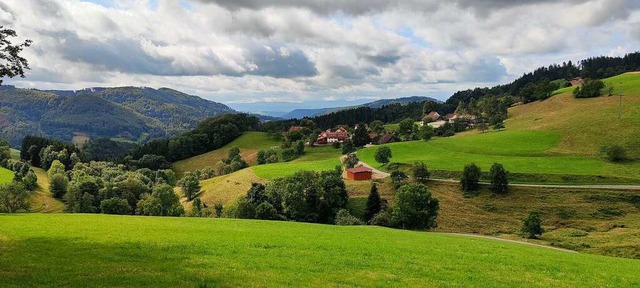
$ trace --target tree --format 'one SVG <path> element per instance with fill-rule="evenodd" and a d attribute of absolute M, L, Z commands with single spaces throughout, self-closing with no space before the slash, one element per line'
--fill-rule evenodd
<path fill-rule="evenodd" d="M 342 153 L 343 155 L 355 152 L 356 150 L 356 149 L 353 143 L 350 139 L 348 139 L 344 141 L 342 147 Z"/>
<path fill-rule="evenodd" d="M 574 89 L 573 94 L 576 98 L 586 98 L 597 97 L 601 95 L 602 90 L 605 86 L 604 82 L 600 80 L 594 80 L 586 79 L 582 85 L 578 86 Z"/>
<path fill-rule="evenodd" d="M 379 120 L 375 120 L 371 122 L 369 126 L 371 131 L 378 134 L 382 134 L 384 131 L 384 122 L 383 122 Z"/>
<path fill-rule="evenodd" d="M 465 192 L 477 191 L 479 188 L 479 180 L 481 176 L 481 171 L 480 167 L 473 163 L 472 163 L 465 166 L 460 180 L 461 189 Z"/>
<path fill-rule="evenodd" d="M 604 150 L 606 159 L 609 161 L 614 162 L 621 162 L 627 160 L 627 153 L 625 148 L 620 145 L 616 144 L 615 144 L 608 147 L 605 147 L 601 149 Z"/>
<path fill-rule="evenodd" d="M 127 200 L 114 197 L 112 198 L 106 199 L 100 202 L 100 210 L 105 214 L 126 215 L 131 214 L 132 209 Z"/>
<path fill-rule="evenodd" d="M 181 187 L 185 196 L 186 197 L 188 201 L 190 201 L 195 198 L 200 191 L 201 187 L 199 181 L 199 177 L 197 177 L 195 173 L 189 172 L 187 172 L 181 181 Z"/>
<path fill-rule="evenodd" d="M 367 222 L 371 220 L 373 216 L 380 212 L 382 208 L 382 202 L 380 196 L 378 192 L 377 186 L 374 182 L 371 187 L 369 195 L 367 199 L 365 210 L 365 219 Z"/>
<path fill-rule="evenodd" d="M 29 194 L 27 190 L 22 183 L 12 182 L 13 183 L 0 184 L 0 212 L 16 213 L 21 210 L 28 211 L 30 207 L 29 200 L 28 202 Z"/>
<path fill-rule="evenodd" d="M 58 160 L 54 160 L 51 165 L 50 168 L 47 173 L 49 178 L 51 178 L 56 174 L 65 174 L 65 166 Z"/>
<path fill-rule="evenodd" d="M 255 210 L 255 217 L 256 219 L 269 220 L 274 220 L 278 219 L 278 215 L 276 210 L 273 205 L 267 202 L 263 202 L 257 206 Z"/>
<path fill-rule="evenodd" d="M 409 178 L 407 176 L 404 172 L 397 170 L 390 172 L 390 177 L 395 188 L 397 189 L 405 184 L 405 180 Z"/>
<path fill-rule="evenodd" d="M 410 134 L 413 128 L 414 122 L 414 120 L 410 118 L 406 118 L 399 122 L 399 126 L 398 133 L 403 136 Z"/>
<path fill-rule="evenodd" d="M 531 239 L 535 239 L 543 233 L 544 231 L 542 227 L 542 222 L 541 217 L 539 212 L 530 212 L 528 216 L 523 221 L 523 225 L 521 230 L 525 237 Z"/>
<path fill-rule="evenodd" d="M 417 182 L 424 183 L 429 179 L 430 175 L 426 165 L 424 163 L 420 162 L 416 162 L 413 167 L 412 171 L 413 173 L 413 177 Z"/>
<path fill-rule="evenodd" d="M 400 187 L 396 195 L 395 204 L 393 212 L 393 220 L 404 229 L 429 229 L 437 227 L 436 220 L 439 208 L 439 202 L 437 198 L 433 198 L 429 190 L 423 184 L 408 184 Z"/>
<path fill-rule="evenodd" d="M 355 167 L 360 161 L 355 153 L 349 153 L 345 158 L 343 162 L 345 166 L 347 169 Z"/>
<path fill-rule="evenodd" d="M 184 214 L 184 210 L 180 202 L 179 198 L 174 192 L 172 187 L 166 184 L 161 184 L 154 187 L 153 192 L 150 196 L 141 200 L 138 205 L 139 214 L 153 216 L 179 216 Z"/>
<path fill-rule="evenodd" d="M 301 140 L 300 140 L 296 142 L 295 146 L 296 154 L 298 155 L 302 155 L 304 154 L 304 150 L 305 146 L 303 141 Z"/>
<path fill-rule="evenodd" d="M 265 191 L 266 188 L 264 184 L 258 183 L 252 183 L 250 188 L 247 192 L 246 197 L 249 202 L 257 206 L 258 205 L 268 200 Z"/>
<path fill-rule="evenodd" d="M 267 163 L 266 160 L 266 151 L 264 150 L 259 150 L 257 154 L 257 163 L 258 165 L 262 165 Z"/>
<path fill-rule="evenodd" d="M 336 225 L 348 226 L 355 225 L 363 225 L 364 223 L 359 219 L 349 213 L 348 210 L 344 209 L 340 209 L 337 214 L 336 217 L 335 221 Z"/>
<path fill-rule="evenodd" d="M 490 171 L 491 185 L 491 189 L 494 193 L 499 194 L 503 194 L 507 193 L 509 189 L 508 184 L 508 171 L 505 170 L 502 164 L 498 163 L 494 163 L 491 167 Z"/>
<path fill-rule="evenodd" d="M 60 198 L 64 196 L 67 191 L 69 182 L 68 179 L 65 174 L 55 173 L 50 179 L 50 190 L 53 195 L 54 198 Z"/>
<path fill-rule="evenodd" d="M 12 45 L 9 39 L 11 37 L 17 37 L 17 33 L 13 30 L 4 28 L 4 27 L 0 25 L 0 85 L 3 83 L 2 78 L 7 77 L 12 78 L 18 76 L 25 78 L 24 71 L 30 69 L 27 60 L 19 55 L 23 49 L 30 46 L 32 42 L 31 40 L 25 40 L 22 44 Z"/>
<path fill-rule="evenodd" d="M 366 145 L 370 143 L 371 142 L 369 136 L 369 134 L 365 125 L 361 123 L 362 124 L 359 124 L 355 130 L 353 138 L 353 145 L 356 147 L 361 147 Z"/>
<path fill-rule="evenodd" d="M 426 141 L 426 140 L 430 140 L 435 134 L 434 130 L 431 126 L 427 125 L 423 125 L 420 129 L 418 133 L 419 134 L 419 138 Z"/>
<path fill-rule="evenodd" d="M 376 161 L 377 162 L 383 165 L 384 165 L 389 162 L 392 157 L 392 152 L 390 148 L 386 146 L 382 146 L 377 149 L 375 154 L 374 157 Z"/>
<path fill-rule="evenodd" d="M 256 215 L 256 207 L 253 203 L 249 202 L 247 198 L 245 197 L 240 197 L 236 200 L 235 207 L 236 208 L 234 218 L 245 219 L 254 219 Z"/>

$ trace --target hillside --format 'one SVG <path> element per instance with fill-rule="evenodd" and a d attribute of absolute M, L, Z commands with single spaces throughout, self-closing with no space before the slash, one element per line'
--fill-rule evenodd
<path fill-rule="evenodd" d="M 95 88 L 76 91 L 43 91 L 31 89 L 22 89 L 11 86 L 0 86 L 0 131 L 16 148 L 25 135 L 42 135 L 70 141 L 76 136 L 86 138 L 101 137 L 116 138 L 128 141 L 143 141 L 152 138 L 160 138 L 178 134 L 196 126 L 202 119 L 222 114 L 235 112 L 227 106 L 166 88 L 157 89 L 129 87 L 107 88 Z"/>
<path fill-rule="evenodd" d="M 511 287 L 516 286 L 539 287 L 583 287 L 612 286 L 628 287 L 640 285 L 640 267 L 637 260 L 614 258 L 568 252 L 508 242 L 461 236 L 397 230 L 375 227 L 345 227 L 286 222 L 274 222 L 222 219 L 172 218 L 66 214 L 53 215 L 37 214 L 0 215 L 0 242 L 5 249 L 0 255 L 0 280 L 4 287 L 44 287 L 48 286 L 85 287 L 127 286 L 144 287 L 170 286 L 175 287 L 298 286 L 317 287 L 395 285 L 400 286 L 424 286 Z"/>
<path fill-rule="evenodd" d="M 546 100 L 513 107 L 509 109 L 509 117 L 505 122 L 506 130 L 483 133 L 472 131 L 448 138 L 438 138 L 428 141 L 418 141 L 388 144 L 394 155 L 391 161 L 401 163 L 425 162 L 431 169 L 453 171 L 460 171 L 467 163 L 476 163 L 486 172 L 494 162 L 500 162 L 511 172 L 527 174 L 539 174 L 541 178 L 546 178 L 545 174 L 562 175 L 564 179 L 550 177 L 559 182 L 594 182 L 604 175 L 611 183 L 622 182 L 640 183 L 640 162 L 612 163 L 604 160 L 600 152 L 601 147 L 616 144 L 626 147 L 632 157 L 640 157 L 640 86 L 640 74 L 628 73 L 603 80 L 609 83 L 614 83 L 616 95 L 621 92 L 623 96 L 622 117 L 618 120 L 619 96 L 605 96 L 586 99 L 575 99 L 569 89 L 559 90 L 558 94 Z M 358 152 L 359 157 L 367 163 L 377 165 L 374 159 L 376 147 L 371 147 Z"/>
<path fill-rule="evenodd" d="M 280 116 L 280 118 L 287 119 L 300 119 L 306 117 L 311 117 L 325 115 L 330 113 L 339 111 L 352 109 L 360 107 L 367 107 L 376 109 L 385 106 L 393 104 L 399 104 L 404 105 L 410 103 L 429 101 L 441 102 L 438 100 L 430 97 L 420 96 L 411 96 L 409 97 L 405 97 L 393 99 L 383 99 L 359 105 L 353 106 L 333 108 L 304 109 L 295 109 L 284 115 Z"/>

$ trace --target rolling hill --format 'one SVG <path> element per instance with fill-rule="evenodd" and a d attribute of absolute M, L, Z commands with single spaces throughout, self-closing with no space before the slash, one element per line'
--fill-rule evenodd
<path fill-rule="evenodd" d="M 561 89 L 552 98 L 509 108 L 509 117 L 505 122 L 506 130 L 483 133 L 472 131 L 449 138 L 438 138 L 428 141 L 417 141 L 388 144 L 395 156 L 390 161 L 402 163 L 424 162 L 432 169 L 452 171 L 461 171 L 466 164 L 475 162 L 486 172 L 494 161 L 504 164 L 506 169 L 514 173 L 567 175 L 567 182 L 575 181 L 575 175 L 586 176 L 577 178 L 590 182 L 595 178 L 603 176 L 608 177 L 614 182 L 640 182 L 640 162 L 612 163 L 604 160 L 600 152 L 602 147 L 614 144 L 625 146 L 632 158 L 640 158 L 640 92 L 640 73 L 628 73 L 603 80 L 614 85 L 614 95 L 623 94 L 621 119 L 617 117 L 620 106 L 620 96 L 603 96 L 595 98 L 577 99 L 572 96 L 571 89 Z M 359 158 L 370 164 L 375 164 L 374 156 L 376 147 L 371 147 L 358 152 Z"/>
<path fill-rule="evenodd" d="M 22 89 L 11 86 L 0 86 L 0 133 L 17 147 L 24 136 L 29 135 L 47 136 L 69 141 L 76 135 L 84 138 L 101 137 L 116 138 L 128 141 L 143 141 L 152 138 L 160 138 L 178 134 L 196 126 L 202 119 L 226 113 L 235 113 L 235 111 L 225 105 L 182 93 L 168 88 L 155 89 L 143 87 L 94 88 L 76 91 L 43 91 L 31 89 Z"/>
<path fill-rule="evenodd" d="M 474 237 L 396 230 L 377 227 L 347 227 L 271 221 L 254 221 L 248 220 L 64 214 L 25 214 L 21 215 L 0 215 L 0 243 L 3 251 L 0 255 L 0 280 L 4 287 L 46 287 L 50 286 L 81 287 L 133 286 L 138 287 L 226 287 L 249 286 L 279 287 L 284 286 L 327 287 L 390 285 L 394 286 L 539 287 L 596 287 L 611 286 L 630 287 L 640 285 L 640 264 L 635 260 L 567 252 L 540 247 Z"/>

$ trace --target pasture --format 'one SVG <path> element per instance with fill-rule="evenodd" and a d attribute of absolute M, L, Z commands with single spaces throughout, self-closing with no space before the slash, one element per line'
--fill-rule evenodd
<path fill-rule="evenodd" d="M 3 167 L 0 167 L 0 184 L 12 182 L 14 175 L 13 171 L 7 169 Z"/>
<path fill-rule="evenodd" d="M 147 287 L 170 286 L 174 287 L 301 286 L 310 287 L 383 286 L 548 287 L 628 287 L 640 285 L 640 266 L 637 260 L 574 253 L 508 242 L 464 236 L 398 230 L 376 227 L 347 227 L 286 222 L 221 219 L 62 214 L 21 214 L 17 215 L 0 215 L 0 281 L 4 287 L 105 287 L 124 286 Z"/>
<path fill-rule="evenodd" d="M 305 147 L 305 154 L 296 159 L 289 162 L 282 162 L 251 167 L 258 177 L 265 179 L 271 179 L 286 176 L 302 170 L 320 171 L 333 170 L 337 166 L 342 165 L 339 159 L 341 155 L 341 149 L 337 149 L 330 146 L 325 146 L 321 147 Z"/>

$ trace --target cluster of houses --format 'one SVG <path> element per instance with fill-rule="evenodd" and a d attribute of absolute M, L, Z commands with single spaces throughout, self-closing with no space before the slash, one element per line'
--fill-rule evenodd
<path fill-rule="evenodd" d="M 435 129 L 447 123 L 454 123 L 463 120 L 467 121 L 472 124 L 476 121 L 476 115 L 466 114 L 451 113 L 444 116 L 435 111 L 432 111 L 425 116 L 422 120 L 421 125 L 427 125 Z"/>

